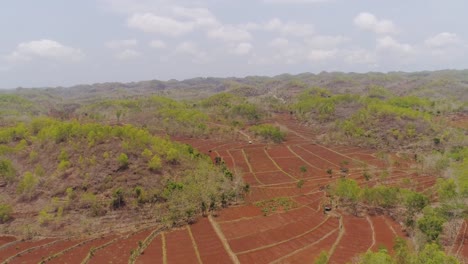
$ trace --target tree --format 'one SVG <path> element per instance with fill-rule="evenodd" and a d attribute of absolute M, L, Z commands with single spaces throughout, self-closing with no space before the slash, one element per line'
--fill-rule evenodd
<path fill-rule="evenodd" d="M 343 178 L 338 181 L 336 188 L 335 186 L 335 195 L 347 201 L 352 202 L 357 202 L 359 198 L 361 190 L 356 181 L 351 179 L 345 179 Z"/>
<path fill-rule="evenodd" d="M 458 196 L 456 182 L 452 179 L 439 179 L 437 182 L 437 189 L 439 197 L 441 201 L 447 201 L 455 198 Z"/>
<path fill-rule="evenodd" d="M 428 214 L 430 215 L 425 215 L 420 219 L 418 221 L 418 226 L 421 231 L 426 235 L 429 241 L 433 241 L 437 240 L 440 234 L 443 230 L 443 224 L 445 223 L 445 219 L 444 219 L 440 217 L 435 214 Z"/>

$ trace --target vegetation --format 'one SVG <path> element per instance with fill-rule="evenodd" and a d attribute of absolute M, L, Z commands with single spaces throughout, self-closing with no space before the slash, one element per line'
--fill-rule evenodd
<path fill-rule="evenodd" d="M 11 215 L 13 211 L 11 206 L 7 204 L 0 203 L 0 223 L 5 223 L 10 220 L 11 216 Z"/>
<path fill-rule="evenodd" d="M 387 249 L 381 249 L 376 252 L 368 252 L 360 257 L 357 263 L 362 264 L 372 264 L 376 263 L 383 264 L 424 264 L 428 263 L 441 264 L 457 264 L 461 262 L 455 258 L 447 255 L 439 245 L 431 243 L 425 245 L 419 252 L 412 249 L 408 246 L 406 240 L 397 237 L 394 247 L 395 254 L 391 255 Z"/>
<path fill-rule="evenodd" d="M 65 222 L 68 210 L 81 210 L 86 215 L 97 217 L 105 215 L 109 210 L 132 210 L 136 206 L 146 205 L 158 211 L 157 218 L 168 225 L 176 225 L 195 220 L 200 214 L 216 210 L 242 197 L 244 189 L 244 185 L 239 177 L 231 172 L 224 166 L 215 166 L 209 158 L 199 153 L 190 146 L 173 142 L 167 138 L 153 136 L 148 130 L 135 127 L 131 125 L 114 126 L 76 121 L 60 121 L 48 118 L 39 118 L 31 121 L 0 129 L 0 134 L 6 135 L 1 146 L 10 149 L 7 156 L 1 157 L 0 162 L 1 178 L 9 183 L 8 188 L 14 188 L 22 198 L 32 204 L 38 203 L 42 199 L 62 199 L 66 201 L 66 206 L 51 206 L 38 210 L 40 223 L 44 226 L 52 223 Z M 26 151 L 18 150 L 22 140 L 27 140 Z M 13 164 L 21 164 L 18 169 L 13 168 Z M 138 175 L 136 180 L 129 175 Z M 144 184 L 144 188 L 137 186 Z"/>
<path fill-rule="evenodd" d="M 297 206 L 296 202 L 289 197 L 279 197 L 268 200 L 262 201 L 255 203 L 256 206 L 261 208 L 262 211 L 265 216 L 276 212 L 281 210 L 286 211 L 287 211 L 293 208 L 297 207 Z"/>
<path fill-rule="evenodd" d="M 270 124 L 263 124 L 261 125 L 251 126 L 250 129 L 257 136 L 259 136 L 266 140 L 270 140 L 276 143 L 280 143 L 285 140 L 286 133 L 281 131 L 280 128 L 274 126 Z"/>

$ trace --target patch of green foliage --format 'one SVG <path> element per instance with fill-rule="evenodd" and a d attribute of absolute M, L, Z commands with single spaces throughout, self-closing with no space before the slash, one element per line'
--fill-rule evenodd
<path fill-rule="evenodd" d="M 256 136 L 260 136 L 264 139 L 266 140 L 270 140 L 276 143 L 280 143 L 285 140 L 286 133 L 281 131 L 280 128 L 277 127 L 270 124 L 262 124 L 260 125 L 252 126 L 249 128 Z"/>
<path fill-rule="evenodd" d="M 219 93 L 202 100 L 201 100 L 200 104 L 202 107 L 213 115 L 213 119 L 229 124 L 252 123 L 257 123 L 265 115 L 258 105 L 247 101 L 245 98 L 233 94 L 227 93 Z"/>
<path fill-rule="evenodd" d="M 2 203 L 0 203 L 0 223 L 4 223 L 10 220 L 11 216 L 13 212 L 12 208 L 10 205 Z"/>
<path fill-rule="evenodd" d="M 388 250 L 384 248 L 376 252 L 369 251 L 366 253 L 360 256 L 356 263 L 361 264 L 432 264 L 461 264 L 461 262 L 454 257 L 446 254 L 443 249 L 439 245 L 431 243 L 426 244 L 419 252 L 412 249 L 408 246 L 406 241 L 402 238 L 397 238 L 394 247 L 394 254 L 390 254 Z"/>
<path fill-rule="evenodd" d="M 15 180 L 16 172 L 16 171 L 11 161 L 7 159 L 0 159 L 0 178 L 8 182 L 11 182 Z"/>
<path fill-rule="evenodd" d="M 420 145 L 430 145 L 425 142 L 432 141 L 439 146 L 451 140 L 454 132 L 443 131 L 444 127 L 438 124 L 433 117 L 434 113 L 435 101 L 414 96 L 397 96 L 382 87 L 371 87 L 366 95 L 348 94 L 332 94 L 325 89 L 317 88 L 308 89 L 298 96 L 297 102 L 291 106 L 300 120 L 313 120 L 323 122 L 334 122 L 334 131 L 329 136 L 331 140 L 351 140 L 374 147 L 395 147 L 403 144 L 420 142 Z"/>

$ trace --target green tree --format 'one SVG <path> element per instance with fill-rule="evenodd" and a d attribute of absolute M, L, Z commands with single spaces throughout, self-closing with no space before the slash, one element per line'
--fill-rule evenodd
<path fill-rule="evenodd" d="M 448 201 L 457 197 L 458 195 L 457 190 L 457 186 L 454 180 L 455 179 L 438 179 L 437 184 L 437 190 L 439 197 L 440 201 Z"/>
<path fill-rule="evenodd" d="M 428 214 L 430 215 L 425 215 L 420 219 L 418 221 L 418 227 L 427 237 L 429 241 L 433 241 L 437 240 L 440 234 L 443 230 L 443 224 L 445 223 L 445 219 L 435 214 Z"/>
<path fill-rule="evenodd" d="M 447 256 L 443 250 L 441 249 L 439 245 L 432 243 L 428 244 L 426 244 L 423 250 L 418 254 L 416 264 L 457 264 L 461 263 L 458 260 L 451 256 Z"/>
<path fill-rule="evenodd" d="M 339 197 L 347 201 L 352 202 L 357 202 L 360 196 L 361 190 L 356 181 L 352 179 L 345 179 L 343 178 L 338 180 L 337 184 L 334 190 L 334 194 Z"/>

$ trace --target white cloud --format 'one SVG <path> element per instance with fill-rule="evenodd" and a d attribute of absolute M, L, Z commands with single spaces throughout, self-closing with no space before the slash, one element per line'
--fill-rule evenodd
<path fill-rule="evenodd" d="M 133 49 L 126 49 L 116 54 L 116 58 L 120 60 L 129 60 L 137 58 L 141 56 L 141 53 Z"/>
<path fill-rule="evenodd" d="M 461 39 L 454 33 L 445 32 L 438 34 L 425 40 L 425 45 L 432 48 L 440 48 L 458 44 L 461 43 Z"/>
<path fill-rule="evenodd" d="M 246 30 L 232 25 L 225 25 L 211 30 L 207 32 L 208 37 L 213 39 L 217 39 L 228 42 L 238 42 L 247 41 L 251 39 L 252 38 L 250 33 Z"/>
<path fill-rule="evenodd" d="M 173 13 L 177 16 L 189 19 L 197 26 L 202 27 L 210 27 L 219 26 L 220 23 L 219 23 L 217 19 L 208 9 L 202 8 L 192 8 L 178 7 L 174 7 L 173 9 Z"/>
<path fill-rule="evenodd" d="M 309 60 L 316 61 L 322 61 L 334 58 L 337 54 L 337 50 L 316 49 L 315 49 L 309 51 L 307 56 Z"/>
<path fill-rule="evenodd" d="M 184 43 L 180 43 L 176 48 L 176 53 L 187 54 L 196 55 L 200 53 L 196 44 L 192 42 L 182 42 Z"/>
<path fill-rule="evenodd" d="M 175 52 L 176 54 L 189 55 L 193 57 L 193 62 L 200 63 L 204 63 L 208 61 L 208 57 L 206 53 L 198 48 L 197 44 L 196 44 L 192 42 L 188 41 L 186 42 L 180 43 L 176 48 Z"/>
<path fill-rule="evenodd" d="M 309 35 L 313 34 L 314 30 L 314 29 L 313 25 L 294 22 L 295 21 L 284 22 L 277 18 L 274 18 L 263 25 L 263 28 L 268 31 L 273 31 L 278 32 L 284 35 L 289 35 L 301 37 L 309 36 Z"/>
<path fill-rule="evenodd" d="M 150 40 L 149 46 L 156 49 L 161 49 L 166 48 L 166 46 L 165 42 L 164 42 L 160 40 L 152 40 L 151 42 Z"/>
<path fill-rule="evenodd" d="M 306 43 L 311 47 L 324 49 L 332 47 L 336 47 L 344 43 L 349 41 L 349 38 L 342 36 L 335 36 L 319 35 L 315 35 L 306 39 Z"/>
<path fill-rule="evenodd" d="M 143 14 L 135 14 L 130 17 L 127 22 L 128 26 L 132 28 L 138 29 L 148 33 L 156 33 L 171 36 L 179 36 L 191 32 L 194 28 L 194 23 L 189 21 L 179 21 L 175 19 L 168 17 L 158 16 L 154 14 L 150 13 L 145 13 Z"/>
<path fill-rule="evenodd" d="M 399 52 L 404 53 L 408 53 L 413 51 L 413 47 L 409 44 L 400 43 L 391 37 L 387 36 L 382 38 L 377 39 L 377 49 L 382 50 L 387 50 Z"/>
<path fill-rule="evenodd" d="M 274 18 L 264 23 L 252 23 L 252 22 L 244 24 L 242 27 L 247 30 L 259 30 L 271 32 L 276 32 L 284 36 L 289 35 L 289 36 L 304 37 L 311 36 L 314 32 L 314 25 L 305 23 L 300 23 L 293 21 L 284 22 L 280 19 Z"/>
<path fill-rule="evenodd" d="M 382 19 L 378 19 L 374 14 L 363 12 L 359 14 L 354 18 L 354 24 L 360 28 L 361 29 L 365 30 L 372 31 L 378 34 L 393 34 L 398 32 L 397 28 L 391 20 Z"/>
<path fill-rule="evenodd" d="M 375 52 L 370 51 L 362 49 L 356 49 L 358 50 L 353 50 L 347 51 L 346 50 L 344 59 L 346 63 L 353 64 L 366 64 L 374 66 L 376 66 L 377 59 L 376 56 Z"/>
<path fill-rule="evenodd" d="M 106 47 L 110 48 L 111 49 L 123 49 L 137 46 L 138 45 L 138 41 L 134 39 L 127 39 L 125 40 L 113 40 L 106 43 Z"/>
<path fill-rule="evenodd" d="M 273 40 L 269 43 L 269 46 L 276 48 L 286 48 L 289 44 L 289 40 L 284 38 L 277 38 Z"/>
<path fill-rule="evenodd" d="M 33 41 L 20 43 L 12 53 L 7 56 L 7 60 L 14 61 L 28 61 L 34 58 L 40 58 L 53 59 L 65 61 L 77 61 L 81 60 L 84 56 L 84 54 L 81 50 L 64 45 L 56 41 L 47 39 Z"/>
<path fill-rule="evenodd" d="M 244 42 L 242 43 L 240 43 L 234 47 L 230 52 L 236 55 L 246 55 L 250 53 L 253 47 L 252 44 Z"/>

